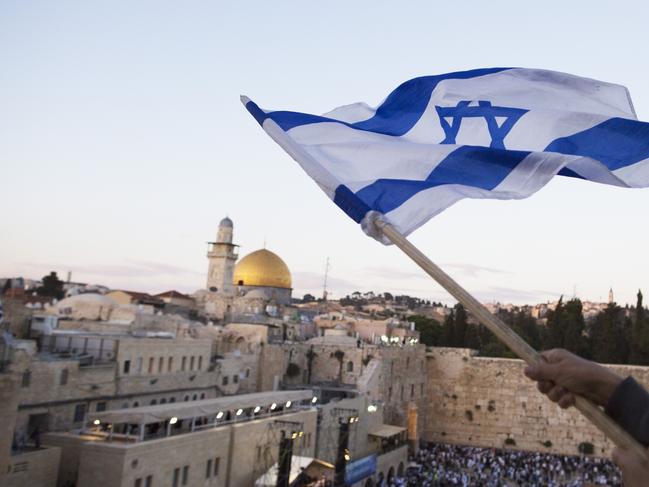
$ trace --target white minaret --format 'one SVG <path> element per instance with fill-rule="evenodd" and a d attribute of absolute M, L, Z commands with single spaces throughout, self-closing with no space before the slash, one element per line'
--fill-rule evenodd
<path fill-rule="evenodd" d="M 218 229 L 216 242 L 208 242 L 210 246 L 207 255 L 209 263 L 207 281 L 207 287 L 208 291 L 215 292 L 227 296 L 234 296 L 233 276 L 234 266 L 238 256 L 236 252 L 236 245 L 232 243 L 233 237 L 233 222 L 227 217 L 220 222 Z"/>
<path fill-rule="evenodd" d="M 614 303 L 614 296 L 612 288 L 610 288 L 609 291 L 608 299 L 608 303 Z"/>

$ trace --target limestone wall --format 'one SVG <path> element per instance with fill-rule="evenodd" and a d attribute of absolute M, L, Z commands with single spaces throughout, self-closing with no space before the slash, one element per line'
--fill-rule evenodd
<path fill-rule="evenodd" d="M 61 449 L 57 447 L 48 447 L 22 453 L 11 456 L 11 462 L 6 475 L 1 484 L 4 487 L 56 487 L 60 459 L 61 455 Z"/>
<path fill-rule="evenodd" d="M 28 338 L 32 314 L 32 310 L 24 306 L 23 302 L 19 300 L 4 297 L 2 301 L 4 316 L 2 327 L 14 336 L 23 339 Z"/>
<path fill-rule="evenodd" d="M 0 485 L 4 485 L 5 477 L 10 468 L 11 460 L 11 450 L 14 431 L 14 424 L 16 415 L 17 401 L 17 396 L 16 392 L 18 385 L 18 375 L 10 371 L 2 371 L 0 374 L 0 416 L 2 420 L 0 423 Z"/>
<path fill-rule="evenodd" d="M 609 456 L 613 446 L 603 435 L 574 409 L 562 410 L 537 391 L 535 384 L 523 375 L 525 362 L 517 360 L 477 357 L 469 349 L 432 348 L 427 357 L 428 369 L 428 397 L 425 408 L 419 414 L 426 417 L 423 440 L 491 447 L 505 447 L 568 454 L 577 454 L 580 443 L 593 443 L 596 455 Z M 642 384 L 649 385 L 649 367 L 609 366 L 623 376 L 632 375 Z"/>
<path fill-rule="evenodd" d="M 380 348 L 380 355 L 382 363 L 380 384 L 381 392 L 384 402 L 385 417 L 386 423 L 407 427 L 407 415 L 410 404 L 414 405 L 421 412 L 428 406 L 429 400 L 427 392 L 427 386 L 429 382 L 426 352 L 425 346 L 420 345 L 414 346 L 392 346 Z M 424 429 L 426 420 L 423 414 L 419 414 L 417 425 L 418 432 Z M 412 430 L 411 435 L 418 436 L 416 432 Z"/>

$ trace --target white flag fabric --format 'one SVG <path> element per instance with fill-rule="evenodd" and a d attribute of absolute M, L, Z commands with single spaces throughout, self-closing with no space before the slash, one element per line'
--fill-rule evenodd
<path fill-rule="evenodd" d="M 373 224 L 375 218 L 381 218 L 406 235 L 460 199 L 471 198 L 521 199 L 532 195 L 557 174 L 624 187 L 649 187 L 649 123 L 637 121 L 628 90 L 623 86 L 546 70 L 514 68 L 488 68 L 416 78 L 399 85 L 376 109 L 362 103 L 343 106 L 321 116 L 289 111 L 263 110 L 245 96 L 241 101 L 267 133 L 296 160 L 338 206 L 370 235 L 386 243 Z"/>

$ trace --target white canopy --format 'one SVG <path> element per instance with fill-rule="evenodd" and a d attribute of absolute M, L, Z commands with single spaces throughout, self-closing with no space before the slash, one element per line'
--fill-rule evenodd
<path fill-rule="evenodd" d="M 89 414 L 90 421 L 99 420 L 103 423 L 116 424 L 145 424 L 161 422 L 176 416 L 179 420 L 214 415 L 221 411 L 251 408 L 258 406 L 265 408 L 275 403 L 279 406 L 285 405 L 288 400 L 294 403 L 304 400 L 311 400 L 314 395 L 313 390 L 301 390 L 297 391 L 273 391 L 222 397 L 218 398 L 187 402 L 171 403 L 135 408 L 121 409 Z"/>

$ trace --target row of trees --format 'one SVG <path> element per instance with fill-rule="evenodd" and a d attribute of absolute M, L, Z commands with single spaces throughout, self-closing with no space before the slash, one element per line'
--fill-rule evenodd
<path fill-rule="evenodd" d="M 554 348 L 564 348 L 586 358 L 605 363 L 649 365 L 649 314 L 644 306 L 642 293 L 638 292 L 637 304 L 634 308 L 623 308 L 614 303 L 610 304 L 591 321 L 585 322 L 582 312 L 582 302 L 578 299 L 572 299 L 566 302 L 561 299 L 556 308 L 548 313 L 546 325 L 540 325 L 529 314 L 519 311 L 513 312 L 503 311 L 499 312 L 499 317 L 508 324 L 533 347 L 539 351 Z M 422 343 L 431 346 L 459 347 L 477 349 L 482 356 L 504 357 L 512 358 L 516 356 L 508 349 L 484 326 L 470 323 L 466 311 L 459 303 L 446 318 L 443 324 L 435 320 L 421 316 L 417 316 L 413 318 Z"/>

